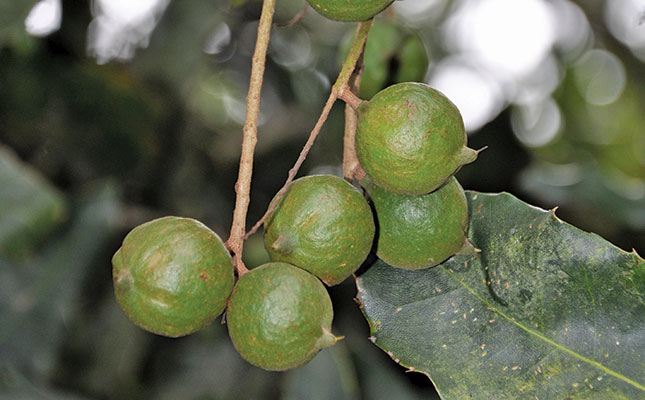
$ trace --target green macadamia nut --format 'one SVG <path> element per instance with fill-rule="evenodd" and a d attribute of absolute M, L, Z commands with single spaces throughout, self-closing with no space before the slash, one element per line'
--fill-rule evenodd
<path fill-rule="evenodd" d="M 416 195 L 428 193 L 439 187 L 463 165 L 476 159 L 477 151 L 466 147 L 466 134 L 462 117 L 455 105 L 440 92 L 422 83 L 405 82 L 391 86 L 377 93 L 370 101 L 362 103 L 358 108 L 358 119 L 355 143 L 358 160 L 375 184 L 395 193 Z"/>
<path fill-rule="evenodd" d="M 316 277 L 301 269 L 286 263 L 272 262 L 253 269 L 240 278 L 233 291 L 227 311 L 226 320 L 230 337 L 236 350 L 248 362 L 263 369 L 277 371 L 299 367 L 311 360 L 321 349 L 332 346 L 339 339 L 330 333 L 333 316 L 332 303 L 324 286 Z"/>
<path fill-rule="evenodd" d="M 271 260 L 290 263 L 311 272 L 329 285 L 338 284 L 355 272 L 366 258 L 371 248 L 375 231 L 375 227 L 370 207 L 360 191 L 341 178 L 330 175 L 314 175 L 297 179 L 290 186 L 273 213 L 265 224 L 265 245 Z"/>
<path fill-rule="evenodd" d="M 390 192 L 370 182 L 369 177 L 361 182 L 365 187 L 374 205 L 379 227 L 376 255 L 387 263 L 395 267 L 407 269 L 423 269 L 437 265 L 455 254 L 468 244 L 465 234 L 468 224 L 468 212 L 467 201 L 463 188 L 453 176 L 440 188 L 428 194 L 420 195 L 403 195 Z"/>
<path fill-rule="evenodd" d="M 389 6 L 394 0 L 306 0 L 317 12 L 326 17 L 333 20 L 354 22 L 368 20 Z"/>
<path fill-rule="evenodd" d="M 234 283 L 233 265 L 231 257 L 218 235 L 200 222 L 190 218 L 172 217 L 163 217 L 138 226 L 128 233 L 121 246 L 112 258 L 114 291 L 119 305 L 132 322 L 144 329 L 163 336 L 177 337 L 189 334 L 202 328 L 223 312 Z"/>

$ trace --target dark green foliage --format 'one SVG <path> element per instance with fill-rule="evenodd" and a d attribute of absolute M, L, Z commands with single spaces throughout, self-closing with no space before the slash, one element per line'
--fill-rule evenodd
<path fill-rule="evenodd" d="M 0 1 L 0 140 L 20 161 L 20 183 L 28 184 L 33 171 L 42 178 L 39 185 L 63 195 L 66 212 L 54 224 L 36 224 L 25 242 L 12 241 L 9 252 L 20 250 L 25 257 L 0 256 L 0 398 L 5 399 L 283 399 L 437 399 L 432 383 L 423 374 L 407 373 L 367 340 L 368 330 L 354 301 L 357 289 L 351 281 L 328 288 L 335 307 L 334 331 L 346 338 L 298 369 L 277 373 L 255 367 L 239 357 L 220 321 L 177 341 L 151 334 L 131 323 L 115 301 L 109 260 L 131 227 L 163 215 L 189 215 L 202 221 L 223 238 L 230 226 L 250 60 L 261 0 L 169 2 L 165 13 L 149 18 L 160 21 L 143 47 L 135 49 L 132 60 L 113 60 L 99 66 L 87 48 L 89 26 L 98 11 L 86 2 L 63 1 L 62 29 L 42 38 L 26 35 L 24 19 L 36 0 Z M 473 166 L 462 167 L 457 177 L 463 186 L 486 192 L 509 191 L 540 207 L 559 206 L 558 216 L 590 232 L 596 232 L 625 249 L 645 252 L 643 133 L 644 88 L 642 56 L 613 38 L 606 12 L 598 12 L 597 2 L 549 2 L 590 21 L 571 30 L 582 42 L 559 41 L 544 64 L 529 78 L 530 94 L 519 88 L 522 105 L 499 105 L 500 115 L 467 138 L 471 148 L 489 147 Z M 262 215 L 300 150 L 338 72 L 338 46 L 346 35 L 354 36 L 355 24 L 327 21 L 311 9 L 297 25 L 273 29 L 266 74 L 247 228 Z M 490 366 L 491 347 L 496 342 L 498 361 L 517 352 L 517 340 L 508 340 L 507 332 L 517 326 L 494 315 L 474 335 L 486 333 L 500 341 L 436 348 L 438 356 L 452 350 L 429 374 L 449 376 L 463 388 L 464 398 L 477 397 L 481 389 L 460 378 L 481 374 L 509 396 L 533 398 L 516 388 L 516 376 L 554 390 L 539 399 L 586 396 L 570 391 L 591 385 L 598 389 L 617 379 L 609 374 L 573 381 L 574 375 L 589 368 L 583 361 L 566 371 L 573 378 L 556 388 L 557 375 L 515 364 Z M 629 286 L 615 287 L 624 278 L 589 268 L 589 290 L 578 285 L 580 296 L 568 299 L 575 311 L 564 301 L 541 314 L 554 325 L 560 316 L 594 310 L 601 336 L 592 345 L 619 339 L 599 360 L 614 371 L 642 371 L 642 365 L 616 358 L 617 350 L 643 355 L 641 330 L 613 317 L 637 305 L 604 301 L 630 291 Z M 407 0 L 394 3 L 393 13 L 378 15 L 370 37 L 376 39 L 380 23 L 415 29 L 432 59 L 432 76 L 455 64 L 481 71 L 474 58 L 448 45 L 443 31 L 462 13 L 440 1 L 427 13 L 410 16 L 409 9 L 426 2 Z M 446 306 L 455 338 L 468 333 L 448 299 L 448 289 L 458 296 L 464 289 L 454 278 L 440 265 L 425 271 L 402 271 L 378 264 L 373 272 L 402 294 L 391 299 L 423 300 L 414 279 L 427 290 L 424 274 L 438 274 Z M 300 173 L 340 173 L 344 107 L 338 101 Z M 620 84 L 602 74 L 585 77 L 578 73 L 580 56 L 590 45 L 599 47 L 625 68 L 625 91 L 611 104 L 588 103 L 587 92 Z M 555 139 L 543 146 L 527 145 L 513 133 L 519 112 L 530 116 L 531 132 L 537 135 L 553 121 L 552 105 L 561 123 Z M 533 278 L 516 286 L 491 279 L 492 293 L 535 301 Z M 259 233 L 245 243 L 245 261 L 249 268 L 270 261 Z M 288 21 L 306 5 L 302 0 L 277 1 L 275 25 Z M 397 82 L 408 44 L 400 43 L 397 58 L 384 61 L 389 67 L 385 85 Z M 13 184 L 0 186 L 0 226 L 6 226 L 5 200 L 18 193 Z M 422 354 L 433 325 L 423 325 L 413 345 Z M 530 251 L 548 251 L 555 243 L 535 236 Z M 132 27 L 126 41 L 144 37 L 150 25 Z M 497 274 L 515 271 L 516 258 L 498 264 Z M 555 350 L 544 357 L 545 363 L 570 360 Z M 574 335 L 570 326 L 562 339 L 584 341 L 594 334 Z M 521 348 L 541 354 L 542 347 L 527 339 Z M 587 398 L 621 398 L 620 394 L 591 392 Z M 26 209 L 41 197 L 36 193 L 20 204 Z M 554 292 L 567 290 L 557 279 L 549 282 Z M 495 312 L 464 304 L 466 312 Z M 490 236 L 511 234 L 506 224 L 504 230 L 490 231 Z M 569 272 L 566 262 L 548 264 L 554 272 L 561 265 Z M 634 320 L 645 320 L 644 312 L 636 310 Z M 492 372 L 499 370 L 504 379 L 496 380 Z M 19 210 L 28 220 L 36 216 Z M 502 247 L 516 247 L 511 239 Z M 642 398 L 639 392 L 623 397 Z"/>
<path fill-rule="evenodd" d="M 558 219 L 553 212 L 532 207 L 507 194 L 490 195 L 469 191 L 468 196 L 471 216 L 469 239 L 482 253 L 470 256 L 456 256 L 439 266 L 421 271 L 409 271 L 392 268 L 380 260 L 358 279 L 359 299 L 370 326 L 373 341 L 401 365 L 429 375 L 444 399 L 482 399 L 555 398 L 570 397 L 584 399 L 642 398 L 645 391 L 645 331 L 643 326 L 645 311 L 645 261 L 636 254 L 624 252 L 598 236 L 584 232 Z"/>
<path fill-rule="evenodd" d="M 0 146 L 0 185 L 3 189 L 0 193 L 0 257 L 5 257 L 15 260 L 22 260 L 28 258 L 39 243 L 57 226 L 64 221 L 67 213 L 67 205 L 61 193 L 48 182 L 35 170 L 26 165 L 21 164 L 14 153 L 8 148 Z"/>

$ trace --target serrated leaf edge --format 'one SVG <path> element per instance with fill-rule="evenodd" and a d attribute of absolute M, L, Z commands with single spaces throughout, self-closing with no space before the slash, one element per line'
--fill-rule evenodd
<path fill-rule="evenodd" d="M 615 371 L 566 347 L 523 325 L 507 315 L 481 296 L 472 288 L 456 277 L 452 271 L 442 265 L 439 265 L 434 268 L 442 268 L 449 276 L 463 287 L 472 295 L 483 303 L 487 305 L 489 309 L 526 332 L 551 345 L 555 348 L 608 374 L 645 392 L 645 385 L 642 384 Z M 361 293 L 366 293 L 360 289 L 360 277 L 354 276 L 357 289 L 357 295 L 355 299 L 358 304 L 361 311 L 368 322 L 370 329 L 370 335 L 369 340 L 380 349 L 390 356 L 398 365 L 407 368 L 407 372 L 417 372 L 426 375 L 434 386 L 438 393 L 440 392 L 438 388 L 428 372 L 416 368 L 405 364 L 390 351 L 385 349 L 378 344 L 378 338 L 374 336 L 375 328 L 371 320 L 365 312 L 361 299 Z M 487 193 L 468 190 L 466 192 L 469 197 L 469 201 L 477 199 L 478 195 L 491 196 L 501 196 L 510 197 L 517 201 L 521 202 L 527 206 L 551 214 L 551 217 L 559 223 L 571 226 L 578 228 L 557 217 L 555 213 L 558 207 L 548 210 L 524 202 L 512 194 L 507 192 L 495 193 Z M 634 249 L 630 252 L 612 244 L 616 249 L 625 254 L 635 255 L 640 263 L 645 261 Z M 586 233 L 598 236 L 596 233 L 580 230 Z"/>

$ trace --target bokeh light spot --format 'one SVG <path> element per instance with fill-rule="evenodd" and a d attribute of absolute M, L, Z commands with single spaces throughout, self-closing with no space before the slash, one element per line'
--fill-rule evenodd
<path fill-rule="evenodd" d="M 456 50 L 471 56 L 477 62 L 499 75 L 509 75 L 509 78 L 519 78 L 531 73 L 551 51 L 555 38 L 555 23 L 552 11 L 548 4 L 541 0 L 463 0 L 458 10 L 448 21 L 445 34 L 450 46 L 455 46 Z"/>
<path fill-rule="evenodd" d="M 595 105 L 606 105 L 615 101 L 622 93 L 625 87 L 626 81 L 626 74 L 625 69 L 621 61 L 613 54 L 607 51 L 599 49 L 593 49 L 584 53 L 574 66 L 574 76 L 578 89 L 588 103 Z"/>
<path fill-rule="evenodd" d="M 209 38 L 203 47 L 203 51 L 208 54 L 215 55 L 221 53 L 230 44 L 231 40 L 231 31 L 229 27 L 225 22 L 221 22 L 214 28 Z"/>
<path fill-rule="evenodd" d="M 275 62 L 291 70 L 298 70 L 307 67 L 312 61 L 311 40 L 307 31 L 301 26 L 296 26 L 288 30 L 275 30 L 271 37 L 270 48 L 269 55 Z"/>
<path fill-rule="evenodd" d="M 30 35 L 37 36 L 46 36 L 56 31 L 60 28 L 62 17 L 62 8 L 60 0 L 40 0 L 30 11 L 25 20 L 25 29 Z"/>
<path fill-rule="evenodd" d="M 556 46 L 565 60 L 571 60 L 576 58 L 585 50 L 592 45 L 593 34 L 589 22 L 583 10 L 576 4 L 567 0 L 561 0 L 552 3 L 554 9 L 553 14 L 556 20 L 555 29 L 556 27 Z"/>
<path fill-rule="evenodd" d="M 531 104 L 522 105 L 513 109 L 511 120 L 513 131 L 517 138 L 524 144 L 531 147 L 537 147 L 546 145 L 555 138 L 561 127 L 562 123 L 562 116 L 559 107 L 551 97 L 543 101 Z"/>
<path fill-rule="evenodd" d="M 446 0 L 412 0 L 408 1 L 395 1 L 392 6 L 394 9 L 397 16 L 400 16 L 407 21 L 413 24 L 416 22 L 427 24 L 428 21 L 435 19 L 441 15 L 441 11 L 447 4 Z"/>
<path fill-rule="evenodd" d="M 124 61 L 130 60 L 134 55 L 137 48 L 147 47 L 150 36 L 157 24 L 170 0 L 143 0 L 139 1 L 115 0 L 93 0 L 92 5 L 92 13 L 94 17 L 88 28 L 88 53 L 96 58 L 99 64 L 103 64 L 113 59 Z"/>
<path fill-rule="evenodd" d="M 605 2 L 605 21 L 608 28 L 612 34 L 620 41 L 629 47 L 641 60 L 645 61 L 645 0 L 612 0 Z"/>
<path fill-rule="evenodd" d="M 500 89 L 495 80 L 485 76 L 479 71 L 469 66 L 457 58 L 446 58 L 433 71 L 429 80 L 429 84 L 446 95 L 459 109 L 463 117 L 466 129 L 470 132 L 478 129 L 497 115 L 503 109 L 503 96 Z"/>

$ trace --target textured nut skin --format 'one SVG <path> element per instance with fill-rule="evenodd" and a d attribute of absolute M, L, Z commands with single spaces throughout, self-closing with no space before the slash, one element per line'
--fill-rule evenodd
<path fill-rule="evenodd" d="M 317 12 L 326 17 L 333 20 L 354 22 L 367 20 L 379 13 L 392 3 L 394 0 L 306 0 Z"/>
<path fill-rule="evenodd" d="M 371 210 L 367 202 L 359 190 L 341 178 L 330 175 L 314 175 L 300 178 L 293 182 L 278 206 L 265 224 L 265 246 L 272 260 L 293 264 L 312 273 L 329 285 L 338 284 L 355 272 L 366 258 L 371 248 L 375 231 L 375 226 Z"/>
<path fill-rule="evenodd" d="M 308 362 L 323 348 L 333 345 L 338 339 L 330 333 L 333 316 L 332 303 L 324 286 L 316 277 L 301 269 L 286 263 L 271 262 L 251 270 L 240 278 L 231 295 L 226 318 L 229 334 L 235 348 L 242 357 L 250 363 L 263 369 L 279 371 L 298 367 Z"/>
<path fill-rule="evenodd" d="M 358 120 L 356 138 L 356 149 L 358 160 L 374 183 L 392 192 L 417 195 L 431 192 L 440 186 L 464 164 L 474 161 L 478 152 L 466 147 L 466 134 L 462 118 L 456 106 L 440 92 L 422 83 L 407 82 L 393 85 L 379 92 L 368 102 L 362 103 L 358 109 Z"/>
<path fill-rule="evenodd" d="M 190 218 L 164 217 L 136 226 L 125 238 L 122 245 L 112 257 L 114 290 L 119 305 L 132 322 L 146 330 L 164 336 L 179 337 L 199 330 L 223 312 L 234 283 L 232 259 L 218 235 L 200 222 Z"/>
<path fill-rule="evenodd" d="M 465 232 L 468 225 L 468 211 L 467 200 L 463 189 L 453 176 L 444 185 L 429 194 L 421 195 L 403 195 L 390 192 L 370 183 L 369 179 L 363 181 L 374 205 L 379 226 L 379 235 L 377 241 L 377 256 L 390 265 L 406 269 L 422 269 L 437 265 L 460 251 L 466 242 Z"/>

